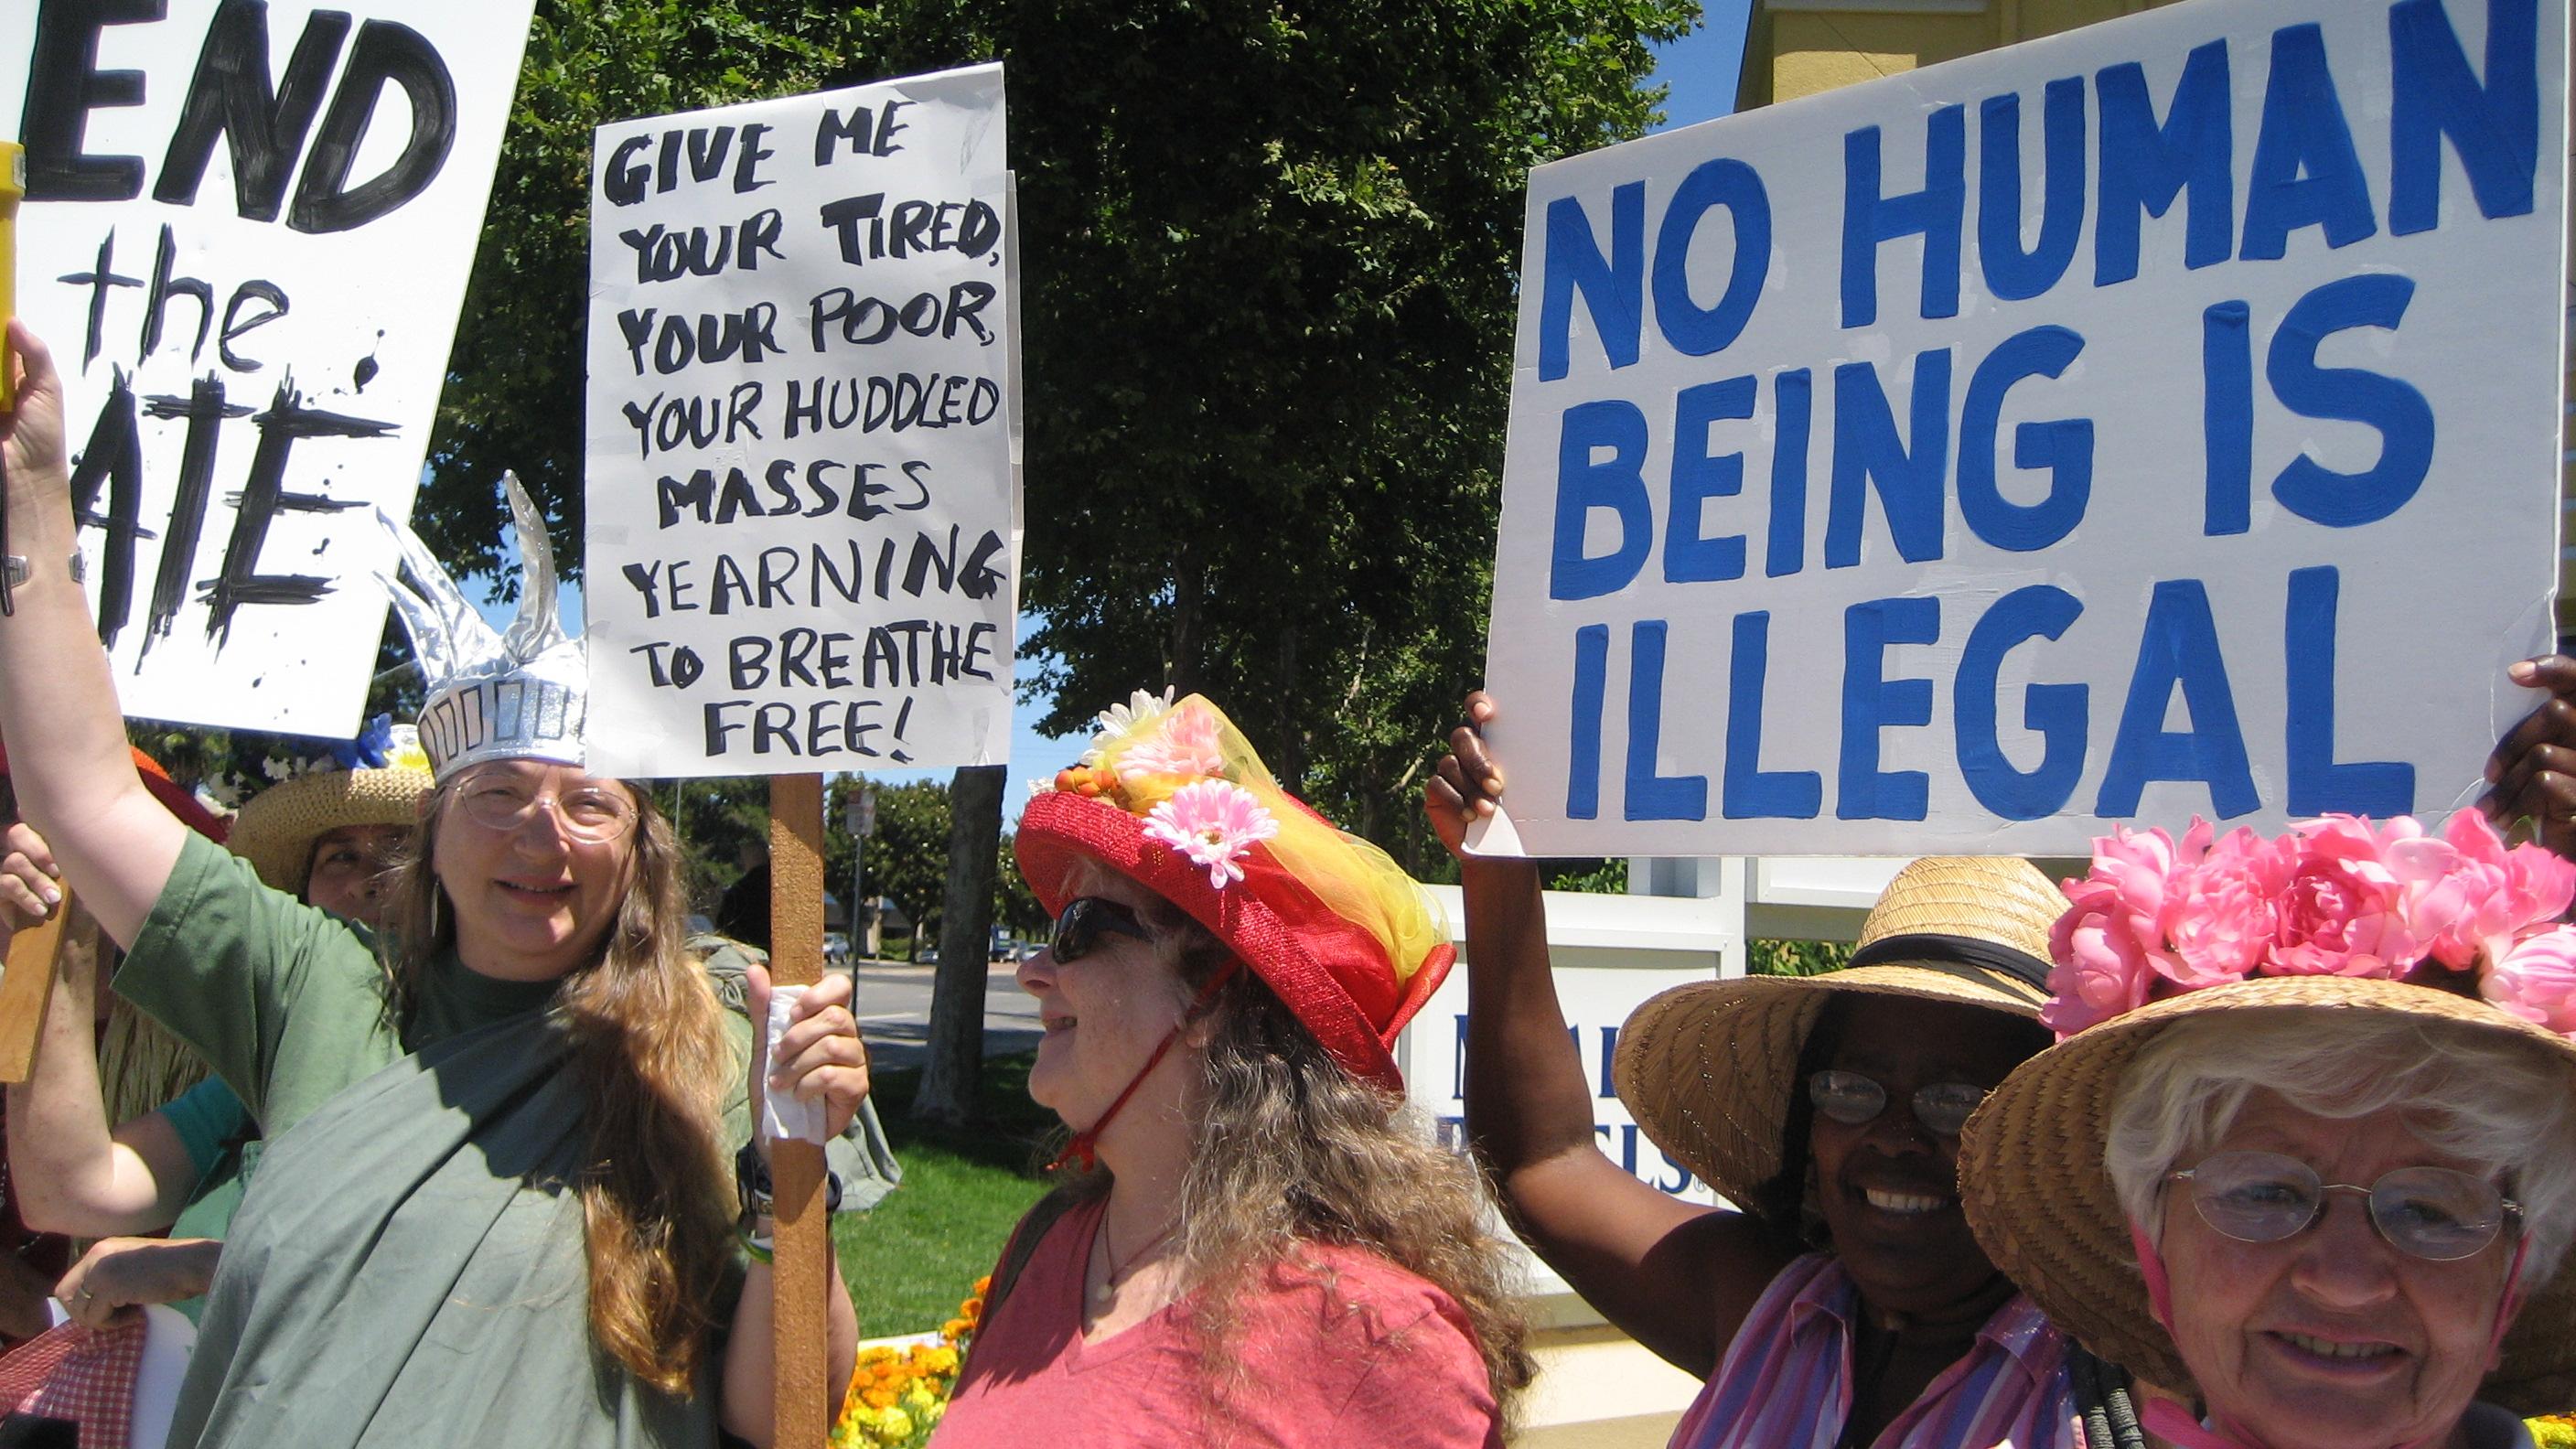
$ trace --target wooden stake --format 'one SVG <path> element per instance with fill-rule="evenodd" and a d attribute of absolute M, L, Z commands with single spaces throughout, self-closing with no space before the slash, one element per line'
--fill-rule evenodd
<path fill-rule="evenodd" d="M 58 969 L 58 958 L 74 903 L 66 885 L 62 902 L 45 921 L 18 931 L 9 944 L 4 975 L 0 973 L 0 1083 L 18 1085 L 27 1082 Z"/>
<path fill-rule="evenodd" d="M 828 1354 L 829 1231 L 824 1192 L 824 1156 L 820 1144 L 780 1140 L 772 1144 L 771 1162 L 776 1218 L 773 1271 L 776 1443 L 783 1449 L 824 1449 L 834 1407 L 824 1368 Z M 821 775 L 784 775 L 770 780 L 772 901 L 770 977 L 775 985 L 810 985 L 820 980 L 823 956 L 823 781 Z"/>

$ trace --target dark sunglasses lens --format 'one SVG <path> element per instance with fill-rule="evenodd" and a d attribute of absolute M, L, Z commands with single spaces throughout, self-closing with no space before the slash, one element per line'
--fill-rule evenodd
<path fill-rule="evenodd" d="M 2494 1241 L 2503 1224 L 2503 1198 L 2492 1184 L 2456 1170 L 2427 1167 L 2397 1170 L 2382 1177 L 2372 1189 L 2369 1201 L 2373 1220 L 2391 1244 L 2416 1257 L 2434 1261 L 2450 1261 L 2472 1256 Z"/>
<path fill-rule="evenodd" d="M 2270 1243 L 2286 1239 L 2303 1230 L 2319 1211 L 2322 1188 L 2316 1173 L 2303 1162 L 2277 1154 L 2258 1152 L 2227 1152 L 2210 1155 L 2194 1168 L 2189 1182 L 2196 1210 L 2209 1226 L 2224 1235 L 2247 1243 Z"/>
<path fill-rule="evenodd" d="M 1855 1073 L 1831 1070 L 1814 1073 L 1809 1080 L 1810 1102 L 1818 1112 L 1839 1123 L 1856 1126 L 1872 1121 L 1885 1109 L 1886 1101 L 1885 1091 L 1876 1081 Z"/>
<path fill-rule="evenodd" d="M 1986 1090 L 1967 1083 L 1938 1083 L 1920 1088 L 1911 1099 L 1915 1117 L 1928 1131 L 1941 1136 L 1956 1136 L 1987 1095 Z"/>
<path fill-rule="evenodd" d="M 1103 932 L 1113 932 L 1142 938 L 1144 933 L 1135 916 L 1123 906 L 1102 897 L 1081 897 L 1069 903 L 1055 922 L 1049 950 L 1057 961 L 1075 961 L 1088 953 Z"/>

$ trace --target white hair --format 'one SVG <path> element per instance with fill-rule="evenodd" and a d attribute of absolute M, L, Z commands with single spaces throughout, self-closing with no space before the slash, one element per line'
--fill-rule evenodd
<path fill-rule="evenodd" d="M 2469 1024 L 2359 1011 L 2324 1017 L 2309 1011 L 2244 1009 L 2177 1021 L 2140 1052 L 2126 1072 L 2112 1106 L 2104 1160 L 2124 1213 L 2160 1242 L 2159 1197 L 2170 1172 L 2186 1160 L 2197 1161 L 2227 1136 L 2252 1092 L 2269 1089 L 2300 1112 L 2348 1122 L 2393 1109 L 2432 1150 L 2474 1165 L 2522 1208 L 2523 1286 L 2547 1283 L 2576 1232 L 2576 1088 L 2568 1066 L 2532 1046 Z"/>

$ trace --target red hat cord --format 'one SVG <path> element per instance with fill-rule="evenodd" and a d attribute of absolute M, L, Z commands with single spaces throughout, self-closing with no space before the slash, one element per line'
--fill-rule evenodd
<path fill-rule="evenodd" d="M 1235 974 L 1238 962 L 1228 961 L 1201 989 L 1181 1018 L 1176 1022 L 1104 1112 L 1089 1127 L 1077 1132 L 1045 1170 L 1051 1172 L 1073 1165 L 1088 1171 L 1097 1165 L 1097 1144 L 1101 1134 L 1188 1027 L 1204 1017 L 1213 1007 L 1218 992 Z"/>

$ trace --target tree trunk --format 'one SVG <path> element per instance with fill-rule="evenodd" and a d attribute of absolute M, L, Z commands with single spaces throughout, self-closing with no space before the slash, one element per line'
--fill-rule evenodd
<path fill-rule="evenodd" d="M 990 934 L 1006 766 L 964 766 L 955 771 L 949 793 L 951 816 L 948 871 L 928 1034 L 927 1058 L 912 1110 L 913 1119 L 952 1128 L 964 1126 L 970 1117 L 981 1066 Z"/>

